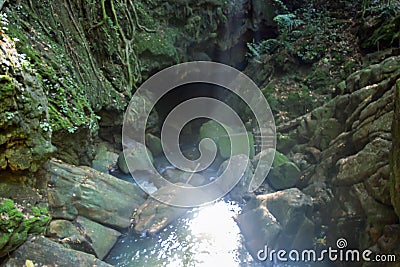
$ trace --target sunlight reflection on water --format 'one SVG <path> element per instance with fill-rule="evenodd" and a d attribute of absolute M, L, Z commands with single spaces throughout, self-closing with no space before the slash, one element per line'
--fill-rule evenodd
<path fill-rule="evenodd" d="M 210 205 L 195 209 L 187 214 L 185 217 L 179 219 L 156 236 L 142 238 L 136 235 L 129 233 L 120 239 L 107 258 L 107 262 L 116 266 L 166 266 L 170 267 L 193 266 L 205 266 L 209 267 L 220 266 L 257 266 L 250 255 L 244 247 L 243 242 L 243 238 L 237 225 L 233 218 L 236 215 L 240 212 L 240 207 L 233 203 L 220 201 Z"/>

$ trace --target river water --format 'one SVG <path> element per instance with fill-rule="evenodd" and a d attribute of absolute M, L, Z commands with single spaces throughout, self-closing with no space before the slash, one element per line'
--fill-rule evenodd
<path fill-rule="evenodd" d="M 115 266 L 143 267 L 174 266 L 196 266 L 212 267 L 217 266 L 261 266 L 251 256 L 244 245 L 243 237 L 234 217 L 240 213 L 241 209 L 237 203 L 227 200 L 221 199 L 214 203 L 191 210 L 155 236 L 141 236 L 130 230 L 123 234 L 107 257 L 105 261 Z M 161 174 L 166 169 L 173 168 L 164 157 L 157 157 L 155 161 L 155 166 Z M 209 179 L 215 176 L 221 161 L 218 161 L 200 174 Z M 188 157 L 197 157 L 196 149 L 189 147 L 183 150 Z M 127 181 L 134 182 L 130 175 L 120 174 L 116 177 Z"/>
<path fill-rule="evenodd" d="M 128 232 L 121 237 L 118 242 L 105 260 L 107 262 L 115 266 L 166 266 L 170 267 L 177 266 L 205 266 L 209 267 L 218 266 L 261 266 L 251 256 L 243 244 L 243 237 L 238 226 L 233 217 L 240 212 L 240 208 L 237 204 L 227 201 L 221 200 L 213 204 L 195 209 L 188 212 L 185 216 L 180 218 L 157 235 L 142 237 L 132 232 Z"/>
<path fill-rule="evenodd" d="M 211 204 L 192 209 L 183 216 L 154 236 L 141 236 L 129 230 L 122 235 L 105 260 L 109 264 L 122 267 L 158 267 L 162 266 L 169 267 L 240 267 L 248 266 L 255 267 L 264 266 L 257 259 L 253 259 L 244 244 L 244 238 L 234 218 L 241 212 L 241 207 L 235 202 L 225 199 L 221 199 Z M 160 173 L 169 168 L 173 168 L 164 157 L 157 157 L 155 161 L 155 166 Z M 222 161 L 217 161 L 201 174 L 206 178 L 213 179 Z M 198 157 L 196 149 L 190 147 L 183 150 L 185 155 L 191 157 Z M 129 175 L 115 173 L 118 178 L 135 183 L 134 179 Z M 275 264 L 272 266 L 296 266 L 287 264 Z"/>

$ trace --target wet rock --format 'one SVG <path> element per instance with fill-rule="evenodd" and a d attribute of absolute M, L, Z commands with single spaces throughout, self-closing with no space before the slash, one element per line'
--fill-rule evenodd
<path fill-rule="evenodd" d="M 163 150 L 160 138 L 152 134 L 148 133 L 147 133 L 145 137 L 146 145 L 149 149 L 151 152 L 153 156 L 157 156 L 161 154 Z"/>
<path fill-rule="evenodd" d="M 94 222 L 84 217 L 78 216 L 76 220 L 72 221 L 60 220 L 55 220 L 50 223 L 49 235 L 51 235 L 53 240 L 63 244 L 68 244 L 70 248 L 92 254 L 101 260 L 105 257 L 114 245 L 121 234 L 117 231 L 106 227 L 100 224 Z"/>
<path fill-rule="evenodd" d="M 78 227 L 78 229 L 84 233 L 86 238 L 90 243 L 94 251 L 97 258 L 102 259 L 107 255 L 116 242 L 121 233 L 113 229 L 108 228 L 100 224 L 81 216 L 78 216 L 76 220 L 76 224 Z"/>
<path fill-rule="evenodd" d="M 118 154 L 110 151 L 108 151 L 106 146 L 101 144 L 102 145 L 99 145 L 97 150 L 96 155 L 92 163 L 92 168 L 93 168 L 98 171 L 102 172 L 107 173 L 116 165 L 118 157 Z"/>
<path fill-rule="evenodd" d="M 52 220 L 49 226 L 49 229 L 47 233 L 51 238 L 52 240 L 57 241 L 62 244 L 67 244 L 70 248 L 81 251 L 91 254 L 95 254 L 93 249 L 89 241 L 85 238 L 84 233 L 80 231 L 77 227 L 72 221 L 64 220 Z"/>
<path fill-rule="evenodd" d="M 152 235 L 157 233 L 163 229 L 168 225 L 181 216 L 186 213 L 189 209 L 187 208 L 177 207 L 165 204 L 157 200 L 150 196 L 137 210 L 136 215 L 134 218 L 135 223 L 134 226 L 134 231 L 139 234 L 148 234 Z M 160 197 L 166 199 L 174 197 L 173 192 L 173 188 L 169 186 L 165 186 L 160 189 L 153 194 L 153 196 Z"/>
<path fill-rule="evenodd" d="M 264 207 L 260 206 L 260 207 L 239 214 L 237 218 L 237 222 L 243 235 L 245 239 L 245 245 L 255 260 L 257 257 L 257 252 L 262 249 L 264 249 L 265 244 L 270 248 L 275 248 L 279 237 L 282 231 L 282 228 L 279 223 L 273 215 Z"/>
<path fill-rule="evenodd" d="M 138 171 L 148 171 L 152 169 L 153 157 L 150 151 L 143 145 L 139 143 L 135 143 L 135 145 L 129 148 L 125 148 L 123 152 L 120 153 L 117 163 L 119 168 L 123 173 L 127 174 L 131 172 Z M 127 163 L 129 161 L 129 169 Z"/>
<path fill-rule="evenodd" d="M 289 189 L 265 195 L 258 196 L 257 198 L 274 216 L 280 223 L 285 231 L 285 233 L 290 233 L 288 234 L 296 233 L 299 225 L 299 223 L 303 221 L 305 217 L 311 215 L 313 203 L 311 197 L 306 195 L 296 188 L 291 188 L 293 189 Z"/>
<path fill-rule="evenodd" d="M 237 221 L 246 241 L 246 245 L 253 256 L 266 245 L 272 249 L 283 248 L 287 249 L 292 248 L 308 248 L 312 246 L 314 229 L 314 223 L 308 218 L 311 214 L 313 207 L 312 199 L 297 189 L 293 188 L 273 193 L 257 196 L 251 199 L 244 208 L 242 214 L 238 215 Z"/>
<path fill-rule="evenodd" d="M 173 183 L 186 183 L 196 187 L 199 186 L 206 184 L 208 181 L 205 177 L 197 173 L 192 173 L 183 171 L 176 169 L 166 169 L 162 174 L 163 177 L 169 181 Z"/>
<path fill-rule="evenodd" d="M 60 244 L 40 236 L 38 237 L 32 237 L 14 252 L 8 260 L 3 265 L 7 267 L 16 267 L 25 266 L 26 262 L 29 261 L 38 266 L 54 266 L 55 263 L 58 267 L 81 266 L 87 266 L 110 267 L 111 265 L 101 261 L 93 255 L 67 248 Z"/>
<path fill-rule="evenodd" d="M 252 164 L 250 164 L 250 160 L 244 155 L 235 155 L 230 159 L 224 161 L 217 172 L 217 177 L 221 176 L 226 169 L 230 160 L 236 160 L 240 162 L 244 162 L 245 161 L 249 162 L 242 176 L 236 185 L 232 189 L 229 193 L 229 198 L 236 201 L 240 203 L 243 201 L 243 198 L 249 195 L 249 187 L 254 174 L 254 170 Z M 230 170 L 228 170 L 228 176 L 237 175 L 240 171 L 237 165 L 232 165 Z"/>
<path fill-rule="evenodd" d="M 127 228 L 130 224 L 130 218 L 134 209 L 139 207 L 145 200 L 146 197 L 143 191 L 133 184 L 126 182 L 107 174 L 101 173 L 88 167 L 79 167 L 52 160 L 49 165 L 51 175 L 48 192 L 49 202 L 53 218 L 73 220 L 76 216 L 80 215 L 99 223 L 107 226 L 119 228 Z"/>

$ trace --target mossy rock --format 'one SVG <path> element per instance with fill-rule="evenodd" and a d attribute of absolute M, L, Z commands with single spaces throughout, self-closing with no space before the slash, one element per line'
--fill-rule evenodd
<path fill-rule="evenodd" d="M 128 148 L 121 152 L 118 158 L 117 163 L 119 168 L 123 173 L 128 174 L 132 171 L 132 172 L 137 171 L 150 171 L 153 167 L 149 164 L 153 164 L 154 160 L 152 154 L 149 149 L 145 148 L 144 149 L 134 148 Z M 140 146 L 144 146 L 145 145 L 137 144 Z M 129 162 L 129 168 L 127 161 Z"/>
<path fill-rule="evenodd" d="M 40 77 L 32 68 L 33 67 L 18 50 L 14 41 L 7 34 L 0 30 L 0 36 L 3 41 L 1 45 L 4 52 L 0 56 L 0 68 L 5 74 L 0 76 L 0 100 L 2 104 L 0 108 L 0 144 L 5 147 L 0 153 L 1 170 L 8 168 L 14 171 L 19 171 L 36 172 L 50 156 L 54 149 L 51 143 L 51 130 L 49 127 L 48 103 L 47 98 L 43 90 Z"/>
<path fill-rule="evenodd" d="M 145 135 L 146 145 L 148 147 L 151 152 L 153 156 L 157 156 L 161 154 L 163 151 L 161 142 L 160 138 L 149 133 Z"/>
<path fill-rule="evenodd" d="M 232 147 L 232 152 L 231 149 L 231 143 L 230 138 L 229 138 L 225 136 L 220 138 L 219 143 L 218 141 L 219 151 L 222 158 L 229 158 L 231 154 L 234 155 L 244 154 L 247 155 L 248 153 L 249 158 L 253 158 L 255 154 L 254 143 L 254 138 L 252 133 L 248 132 L 247 133 L 247 137 L 246 135 L 240 136 L 232 136 L 231 139 L 233 142 L 237 142 L 238 145 Z M 248 146 L 246 145 L 248 142 Z"/>
<path fill-rule="evenodd" d="M 273 188 L 277 190 L 282 190 L 294 187 L 299 181 L 300 179 L 301 172 L 299 168 L 292 162 L 286 162 L 276 167 L 273 168 L 268 175 L 268 179 Z"/>
<path fill-rule="evenodd" d="M 296 136 L 294 132 L 292 132 L 288 134 L 283 134 L 278 132 L 277 135 L 277 140 L 276 149 L 285 153 L 288 153 L 293 147 L 296 143 Z"/>
<path fill-rule="evenodd" d="M 7 255 L 19 246 L 27 239 L 29 234 L 40 234 L 44 233 L 46 225 L 50 222 L 50 217 L 46 208 L 23 206 L 16 204 L 12 199 L 0 199 L 0 257 Z"/>
<path fill-rule="evenodd" d="M 199 140 L 202 140 L 206 138 L 209 138 L 213 140 L 217 146 L 219 154 L 223 159 L 229 158 L 231 154 L 234 155 L 244 154 L 249 156 L 250 158 L 254 157 L 255 152 L 254 147 L 254 138 L 252 134 L 248 132 L 245 136 L 238 135 L 229 137 L 227 132 L 222 125 L 215 121 L 211 120 L 211 121 L 204 123 L 200 128 Z M 239 145 L 233 147 L 231 152 L 231 140 Z M 247 147 L 246 142 L 250 145 Z M 230 128 L 227 129 L 230 130 Z"/>
<path fill-rule="evenodd" d="M 280 166 L 285 163 L 290 161 L 289 160 L 284 154 L 283 154 L 278 151 L 275 151 L 275 155 L 274 160 L 272 166 L 272 167 L 276 167 Z"/>

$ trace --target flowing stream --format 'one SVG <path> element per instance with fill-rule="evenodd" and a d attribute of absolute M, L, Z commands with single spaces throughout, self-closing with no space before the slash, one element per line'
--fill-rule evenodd
<path fill-rule="evenodd" d="M 118 242 L 108 256 L 105 261 L 115 266 L 187 266 L 261 266 L 256 263 L 246 249 L 243 243 L 243 239 L 238 226 L 233 218 L 240 211 L 240 207 L 236 203 L 221 200 L 215 203 L 189 211 L 185 216 L 178 219 L 157 235 L 142 237 L 131 232 L 126 233 Z"/>
<path fill-rule="evenodd" d="M 237 203 L 227 200 L 221 199 L 214 203 L 191 210 L 154 236 L 141 236 L 130 230 L 123 234 L 107 257 L 105 261 L 115 266 L 155 267 L 162 266 L 196 266 L 227 266 L 261 266 L 252 257 L 244 245 L 242 234 L 234 218 L 242 210 Z M 169 168 L 173 168 L 164 157 L 157 157 L 154 164 L 160 173 Z M 214 165 L 202 172 L 203 176 L 209 179 L 213 179 L 221 162 L 217 160 Z M 183 152 L 189 157 L 197 157 L 197 150 L 192 147 L 187 147 Z M 133 182 L 133 178 L 129 175 L 119 175 L 119 178 Z"/>

